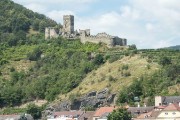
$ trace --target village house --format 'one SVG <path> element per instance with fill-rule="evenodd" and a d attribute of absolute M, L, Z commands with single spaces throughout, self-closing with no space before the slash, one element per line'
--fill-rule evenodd
<path fill-rule="evenodd" d="M 79 120 L 93 120 L 93 116 L 95 113 L 95 111 L 85 111 L 83 115 L 79 117 Z"/>
<path fill-rule="evenodd" d="M 133 117 L 136 117 L 140 115 L 140 114 L 147 113 L 153 110 L 154 108 L 154 106 L 147 106 L 149 107 L 143 106 L 144 107 L 137 106 L 139 107 L 128 107 L 127 110 Z"/>
<path fill-rule="evenodd" d="M 180 102 L 180 96 L 155 96 L 155 106 L 169 105 L 167 104 L 171 103 L 175 103 Z"/>
<path fill-rule="evenodd" d="M 169 105 L 165 106 L 163 106 L 155 107 L 155 109 L 147 113 L 142 114 L 140 115 L 136 118 L 133 120 L 180 120 L 180 104 L 178 103 L 170 103 Z"/>
<path fill-rule="evenodd" d="M 54 112 L 53 115 L 50 116 L 46 119 L 49 120 L 79 120 L 80 116 L 81 116 L 85 113 L 82 111 L 63 111 L 61 112 Z"/>
<path fill-rule="evenodd" d="M 140 114 L 135 118 L 133 119 L 136 120 L 180 120 L 180 96 L 156 96 L 155 99 L 155 105 L 154 109 L 148 112 Z"/>
<path fill-rule="evenodd" d="M 108 117 L 109 113 L 114 112 L 112 111 L 118 108 L 116 107 L 102 107 L 98 109 L 95 111 L 94 117 L 93 115 L 93 120 L 107 120 L 107 115 Z"/>

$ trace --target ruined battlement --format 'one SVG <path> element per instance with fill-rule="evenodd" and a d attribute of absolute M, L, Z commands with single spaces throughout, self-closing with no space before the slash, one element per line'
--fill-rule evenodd
<path fill-rule="evenodd" d="M 99 33 L 96 35 L 90 35 L 90 30 L 88 29 L 84 30 L 80 30 L 80 39 L 82 43 L 89 42 L 95 43 L 99 43 L 101 42 L 107 44 L 108 47 L 119 46 L 126 46 L 127 44 L 127 40 L 125 39 L 120 38 L 116 36 L 112 36 L 104 32 L 103 33 Z"/>
<path fill-rule="evenodd" d="M 49 27 L 48 26 L 45 30 L 45 39 L 58 38 L 56 37 L 60 36 L 71 39 L 80 38 L 80 41 L 83 43 L 88 42 L 97 43 L 101 42 L 107 44 L 108 47 L 119 46 L 126 46 L 127 44 L 127 40 L 122 38 L 120 38 L 116 36 L 112 36 L 104 32 L 100 33 L 99 33 L 96 35 L 91 35 L 90 33 L 90 29 L 81 30 L 77 31 L 78 30 L 74 31 L 74 16 L 72 15 L 64 15 L 63 18 L 63 28 L 59 30 L 59 32 L 56 31 L 55 28 Z"/>

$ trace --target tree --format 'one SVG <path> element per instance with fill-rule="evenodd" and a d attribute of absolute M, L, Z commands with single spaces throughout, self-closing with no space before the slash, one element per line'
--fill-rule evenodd
<path fill-rule="evenodd" d="M 27 58 L 32 61 L 37 61 L 41 56 L 42 52 L 40 48 L 35 48 L 33 52 L 28 54 L 27 53 Z"/>
<path fill-rule="evenodd" d="M 129 50 L 137 50 L 137 48 L 135 44 L 131 45 L 129 45 Z"/>
<path fill-rule="evenodd" d="M 27 107 L 27 111 L 25 111 L 29 114 L 31 114 L 34 119 L 38 119 L 41 118 L 41 109 L 37 106 L 34 104 L 29 104 Z"/>
<path fill-rule="evenodd" d="M 47 23 L 45 21 L 41 21 L 39 24 L 39 30 L 40 32 L 44 32 L 45 31 L 45 27 L 47 27 Z"/>
<path fill-rule="evenodd" d="M 163 57 L 161 57 L 159 61 L 159 64 L 163 66 L 171 64 L 171 59 L 165 56 Z"/>
<path fill-rule="evenodd" d="M 127 109 L 123 108 L 118 108 L 118 109 L 113 111 L 113 112 L 108 115 L 108 120 L 131 120 L 132 117 L 130 113 L 128 113 Z"/>
<path fill-rule="evenodd" d="M 39 25 L 40 21 L 37 19 L 35 19 L 32 25 L 33 30 L 34 30 L 38 31 L 39 29 Z"/>
<path fill-rule="evenodd" d="M 95 64 L 99 65 L 105 62 L 104 61 L 103 55 L 99 54 L 95 56 L 94 61 Z"/>

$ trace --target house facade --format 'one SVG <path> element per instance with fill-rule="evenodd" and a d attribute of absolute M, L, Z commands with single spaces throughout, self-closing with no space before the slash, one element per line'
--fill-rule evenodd
<path fill-rule="evenodd" d="M 147 113 L 142 114 L 140 115 L 136 118 L 133 119 L 136 120 L 180 120 L 180 104 L 178 103 L 173 103 L 166 106 L 163 106 L 155 107 L 155 109 Z"/>

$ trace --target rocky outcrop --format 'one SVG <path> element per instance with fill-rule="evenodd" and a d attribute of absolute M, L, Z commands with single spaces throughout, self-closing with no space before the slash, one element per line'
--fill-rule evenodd
<path fill-rule="evenodd" d="M 88 107 L 99 108 L 97 107 L 108 105 L 112 103 L 113 103 L 115 96 L 115 94 L 109 94 L 109 89 L 107 88 L 104 89 L 98 92 L 96 91 L 92 91 L 81 97 L 72 101 L 73 102 L 69 101 L 63 101 L 55 106 L 51 107 L 53 106 L 47 107 L 47 108 L 44 112 L 44 113 L 46 116 L 50 115 L 55 111 L 62 111 L 77 110 L 84 109 L 82 108 Z"/>

